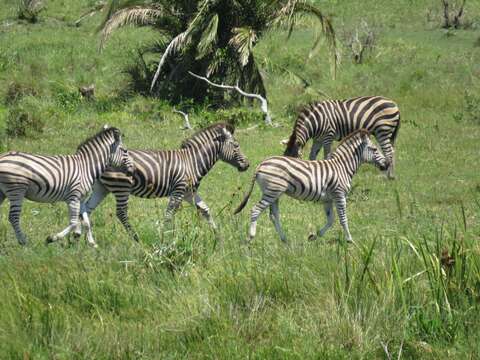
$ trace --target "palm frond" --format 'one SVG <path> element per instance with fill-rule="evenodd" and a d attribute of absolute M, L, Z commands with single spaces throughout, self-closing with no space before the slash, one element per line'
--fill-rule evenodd
<path fill-rule="evenodd" d="M 107 40 L 113 31 L 126 25 L 133 25 L 142 26 L 154 23 L 156 19 L 160 18 L 164 14 L 161 9 L 154 7 L 148 7 L 134 6 L 136 7 L 126 8 L 116 11 L 105 24 L 101 33 L 101 41 L 100 46 L 103 48 Z"/>
<path fill-rule="evenodd" d="M 189 35 L 188 29 L 181 33 L 171 40 L 161 58 L 153 79 L 151 85 L 151 90 L 152 90 L 160 74 L 164 64 L 167 58 L 172 54 L 176 52 L 187 44 Z"/>
<path fill-rule="evenodd" d="M 252 29 L 248 27 L 243 27 L 241 28 L 234 28 L 233 31 L 235 35 L 230 39 L 229 44 L 233 46 L 236 50 L 239 56 L 239 63 L 244 67 L 248 62 L 253 51 L 253 48 L 257 40 L 257 36 L 256 32 Z"/>
<path fill-rule="evenodd" d="M 200 40 L 197 47 L 197 59 L 201 59 L 201 58 L 205 57 L 208 52 L 212 47 L 212 45 L 216 42 L 217 38 L 218 25 L 219 21 L 219 16 L 215 13 L 211 18 L 207 26 L 203 32 Z"/>

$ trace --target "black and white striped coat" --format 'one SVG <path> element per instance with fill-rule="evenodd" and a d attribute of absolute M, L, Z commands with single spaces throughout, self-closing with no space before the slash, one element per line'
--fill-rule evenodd
<path fill-rule="evenodd" d="M 341 140 L 356 130 L 365 129 L 375 136 L 389 165 L 387 174 L 390 179 L 394 177 L 394 166 L 395 162 L 394 147 L 400 124 L 400 113 L 397 105 L 393 101 L 380 96 L 372 96 L 368 97 L 360 97 L 344 100 L 331 100 L 314 103 L 302 110 L 298 116 L 284 154 L 285 156 L 299 157 L 301 150 L 311 138 L 313 142 L 309 156 L 309 160 L 314 160 L 323 146 L 325 159 L 331 151 L 331 145 L 334 140 Z"/>
<path fill-rule="evenodd" d="M 340 222 L 343 227 L 345 235 L 347 241 L 352 241 L 348 226 L 346 211 L 346 197 L 351 187 L 352 178 L 362 163 L 372 163 L 384 171 L 388 163 L 383 155 L 371 141 L 368 134 L 365 130 L 360 130 L 353 133 L 343 141 L 327 160 L 313 161 L 302 160 L 297 158 L 282 156 L 271 157 L 265 160 L 258 166 L 249 192 L 234 213 L 239 213 L 245 206 L 251 194 L 256 180 L 261 190 L 263 198 L 252 208 L 249 235 L 252 240 L 255 235 L 257 219 L 262 212 L 268 207 L 270 208 L 270 217 L 282 241 L 286 241 L 286 237 L 281 228 L 279 217 L 279 197 L 284 194 L 297 199 L 303 200 L 324 202 L 324 207 L 327 218 L 327 224 L 317 232 L 321 237 L 333 224 L 334 216 L 332 207 L 335 202 Z"/>
<path fill-rule="evenodd" d="M 10 201 L 9 220 L 14 229 L 18 242 L 23 245 L 27 243 L 27 239 L 20 226 L 20 214 L 24 198 L 34 201 L 49 203 L 63 201 L 67 203 L 70 215 L 70 225 L 61 232 L 48 238 L 46 242 L 52 242 L 64 237 L 72 231 L 78 229 L 80 204 L 82 200 L 91 190 L 94 183 L 109 166 L 119 167 L 124 171 L 133 173 L 133 164 L 126 150 L 123 146 L 120 131 L 115 128 L 105 128 L 100 132 L 81 144 L 74 155 L 56 156 L 37 155 L 13 151 L 0 155 L 0 205 L 7 197 Z M 91 245 L 95 245 L 88 218 L 84 218 L 88 229 L 87 240 Z"/>
<path fill-rule="evenodd" d="M 234 128 L 221 122 L 198 132 L 182 143 L 181 149 L 173 150 L 129 150 L 136 169 L 132 178 L 118 171 L 108 171 L 103 174 L 99 182 L 95 185 L 93 194 L 86 204 L 85 212 L 91 213 L 110 192 L 116 197 L 116 210 L 117 216 L 131 237 L 138 242 L 138 236 L 133 229 L 128 220 L 128 203 L 130 195 L 145 198 L 157 198 L 169 196 L 169 200 L 164 219 L 169 222 L 183 200 L 195 205 L 202 215 L 215 230 L 216 226 L 206 203 L 202 200 L 197 191 L 202 179 L 213 167 L 218 160 L 222 160 L 235 167 L 240 171 L 245 171 L 249 166 L 248 160 L 242 153 L 238 143 L 233 136 Z"/>

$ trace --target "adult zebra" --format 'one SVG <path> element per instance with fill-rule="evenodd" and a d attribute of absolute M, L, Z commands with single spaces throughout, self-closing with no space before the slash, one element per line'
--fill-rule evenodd
<path fill-rule="evenodd" d="M 299 157 L 300 151 L 310 139 L 314 139 L 308 159 L 315 160 L 323 145 L 325 160 L 331 151 L 331 145 L 334 139 L 339 140 L 359 129 L 365 129 L 375 136 L 389 164 L 387 174 L 389 178 L 394 178 L 394 168 L 395 164 L 394 153 L 394 147 L 400 124 L 400 113 L 397 105 L 391 100 L 378 96 L 360 97 L 344 100 L 330 100 L 314 103 L 302 110 L 298 116 L 284 154 L 286 156 Z"/>
<path fill-rule="evenodd" d="M 0 155 L 0 205 L 7 197 L 10 201 L 9 220 L 15 232 L 18 242 L 23 245 L 27 244 L 27 239 L 20 226 L 20 215 L 24 198 L 34 201 L 51 203 L 65 200 L 68 206 L 70 215 L 70 225 L 59 233 L 47 238 L 47 243 L 55 241 L 64 237 L 72 231 L 78 229 L 80 203 L 91 189 L 94 183 L 108 166 L 118 167 L 130 174 L 134 170 L 132 161 L 122 143 L 121 133 L 117 128 L 109 127 L 104 127 L 104 129 L 78 146 L 75 155 L 54 156 L 39 155 L 13 151 Z M 88 217 L 84 217 L 84 222 L 87 228 L 87 240 L 91 245 L 96 246 L 91 229 Z"/>
<path fill-rule="evenodd" d="M 234 129 L 230 124 L 218 123 L 200 131 L 183 141 L 180 149 L 174 150 L 129 150 L 136 169 L 132 178 L 118 171 L 106 171 L 95 186 L 90 199 L 86 202 L 84 211 L 90 214 L 110 192 L 115 196 L 117 217 L 134 240 L 139 241 L 138 236 L 130 224 L 128 218 L 128 203 L 130 195 L 145 198 L 156 198 L 170 196 L 165 215 L 166 222 L 170 222 L 183 199 L 195 206 L 215 231 L 216 226 L 210 214 L 209 208 L 197 193 L 198 188 L 202 179 L 212 168 L 219 159 L 235 167 L 240 171 L 248 170 L 249 164 L 247 158 L 242 154 L 238 142 L 233 138 Z"/>
<path fill-rule="evenodd" d="M 324 208 L 327 218 L 327 224 L 317 232 L 320 237 L 333 225 L 334 216 L 332 205 L 334 201 L 347 241 L 351 242 L 352 238 L 349 231 L 346 210 L 346 196 L 350 189 L 352 178 L 362 163 L 372 163 L 383 171 L 387 169 L 387 162 L 383 155 L 371 141 L 366 130 L 361 129 L 356 131 L 344 139 L 327 160 L 310 161 L 284 156 L 274 156 L 263 161 L 257 168 L 249 191 L 242 202 L 236 210 L 235 214 L 239 213 L 246 205 L 254 187 L 255 181 L 259 184 L 262 194 L 262 198 L 253 208 L 251 212 L 251 222 L 249 232 L 250 239 L 253 239 L 256 233 L 256 225 L 258 217 L 266 208 L 270 206 L 270 217 L 282 241 L 286 242 L 286 237 L 281 228 L 279 217 L 279 197 L 285 193 L 289 196 L 298 199 L 303 200 L 324 202 Z"/>

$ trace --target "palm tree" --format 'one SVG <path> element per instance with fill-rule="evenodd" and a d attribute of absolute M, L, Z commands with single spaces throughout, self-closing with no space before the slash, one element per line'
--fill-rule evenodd
<path fill-rule="evenodd" d="M 159 62 L 153 68 L 144 63 L 147 75 L 150 79 L 150 92 L 157 94 L 169 94 L 172 99 L 176 100 L 180 97 L 204 100 L 209 93 L 205 83 L 188 76 L 186 71 L 191 71 L 208 77 L 219 82 L 239 85 L 244 90 L 266 96 L 265 86 L 253 52 L 254 47 L 266 32 L 276 26 L 286 27 L 289 36 L 303 15 L 314 16 L 318 21 L 331 49 L 334 66 L 338 60 L 335 35 L 331 22 L 320 9 L 307 0 L 142 0 L 138 1 L 126 0 L 112 0 L 107 6 L 107 15 L 101 27 L 101 47 L 105 46 L 106 41 L 115 30 L 126 25 L 143 26 L 151 27 L 159 32 L 159 41 L 147 51 L 161 54 Z M 318 37 L 314 42 L 315 48 L 319 41 Z"/>

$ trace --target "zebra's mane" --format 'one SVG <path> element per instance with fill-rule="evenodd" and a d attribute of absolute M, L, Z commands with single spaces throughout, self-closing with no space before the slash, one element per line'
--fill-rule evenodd
<path fill-rule="evenodd" d="M 110 132 L 113 134 L 117 133 L 120 134 L 120 130 L 118 128 L 114 127 L 108 127 L 110 128 L 100 130 L 99 132 L 83 141 L 82 143 L 77 146 L 77 151 L 79 151 L 82 147 L 88 143 L 89 143 L 95 139 L 96 139 L 102 136 L 107 133 L 111 133 Z"/>
<path fill-rule="evenodd" d="M 316 103 L 310 103 L 302 108 L 299 113 L 295 121 L 292 132 L 287 143 L 286 151 L 284 152 L 287 152 L 292 149 L 296 142 L 297 138 L 297 128 L 304 123 L 305 119 L 305 117 L 309 117 L 307 112 L 311 112 L 313 110 Z"/>
<path fill-rule="evenodd" d="M 370 132 L 365 129 L 359 129 L 357 130 L 356 130 L 342 139 L 338 146 L 340 146 L 351 139 L 359 135 L 360 134 L 364 134 L 368 136 L 370 136 Z"/>
<path fill-rule="evenodd" d="M 199 130 L 192 135 L 188 138 L 182 141 L 180 148 L 187 148 L 192 145 L 199 136 L 207 132 L 217 132 L 221 129 L 223 128 L 230 132 L 233 136 L 235 130 L 234 126 L 231 124 L 222 122 L 218 122 L 207 127 Z"/>

